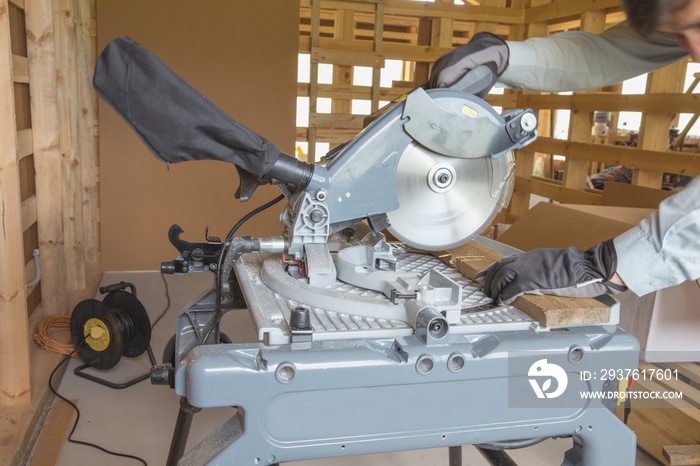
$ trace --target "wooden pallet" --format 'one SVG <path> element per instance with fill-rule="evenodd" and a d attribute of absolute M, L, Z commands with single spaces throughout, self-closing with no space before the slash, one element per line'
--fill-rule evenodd
<path fill-rule="evenodd" d="M 682 399 L 657 400 L 654 407 L 635 408 L 635 401 L 632 402 L 627 424 L 636 434 L 639 447 L 654 457 L 663 464 L 678 465 L 700 464 L 700 381 L 700 363 L 672 363 L 656 364 L 640 363 L 640 370 L 648 374 L 652 371 L 670 371 L 671 378 L 659 377 L 640 379 L 634 382 L 631 390 L 670 392 L 682 392 Z M 618 408 L 616 414 L 620 419 L 624 419 L 624 409 Z"/>

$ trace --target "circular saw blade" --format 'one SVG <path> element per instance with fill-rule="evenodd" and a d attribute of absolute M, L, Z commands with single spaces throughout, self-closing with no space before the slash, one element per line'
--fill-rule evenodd
<path fill-rule="evenodd" d="M 411 143 L 406 148 L 398 164 L 396 175 L 396 192 L 399 203 L 399 209 L 386 213 L 391 224 L 388 230 L 401 241 L 421 250 L 442 250 L 459 246 L 484 229 L 498 212 L 509 200 L 514 180 L 514 154 L 510 152 L 498 158 L 487 157 L 467 159 L 440 155 L 416 143 Z"/>

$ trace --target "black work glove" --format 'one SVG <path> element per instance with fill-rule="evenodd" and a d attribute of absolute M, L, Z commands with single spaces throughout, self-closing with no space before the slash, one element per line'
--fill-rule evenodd
<path fill-rule="evenodd" d="M 546 294 L 570 297 L 594 297 L 609 293 L 620 293 L 628 288 L 610 282 L 617 269 L 617 257 L 612 238 L 583 252 L 575 248 L 559 249 L 538 248 L 528 252 L 505 257 L 487 267 L 478 273 L 476 278 L 484 281 L 484 291 L 486 295 L 508 305 L 524 293 L 541 295 Z"/>
<path fill-rule="evenodd" d="M 429 88 L 449 87 L 470 92 L 481 97 L 485 96 L 507 66 L 509 58 L 509 50 L 505 41 L 494 34 L 483 32 L 477 34 L 466 44 L 462 45 L 440 57 L 434 64 L 429 81 Z M 490 84 L 481 86 L 483 90 L 474 91 L 471 87 L 473 81 L 477 76 L 466 76 L 468 72 L 476 68 L 483 69 L 488 68 L 489 72 Z M 477 79 L 484 79 L 480 74 Z"/>

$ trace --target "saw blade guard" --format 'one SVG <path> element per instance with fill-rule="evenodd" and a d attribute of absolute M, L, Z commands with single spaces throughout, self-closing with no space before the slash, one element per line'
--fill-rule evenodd
<path fill-rule="evenodd" d="M 515 158 L 513 150 L 526 144 L 536 137 L 535 130 L 522 131 L 519 139 L 511 137 L 513 127 L 519 130 L 526 125 L 522 121 L 524 116 L 530 119 L 531 112 L 512 112 L 504 118 L 484 101 L 471 95 L 453 91 L 417 94 L 417 98 L 403 108 L 404 128 L 414 139 L 404 150 L 396 167 L 396 194 L 400 207 L 386 214 L 391 225 L 388 229 L 396 238 L 416 248 L 426 250 L 441 250 L 457 247 L 485 229 L 501 209 L 507 206 L 511 198 L 515 179 Z M 429 111 L 423 113 L 419 110 L 427 107 Z"/>

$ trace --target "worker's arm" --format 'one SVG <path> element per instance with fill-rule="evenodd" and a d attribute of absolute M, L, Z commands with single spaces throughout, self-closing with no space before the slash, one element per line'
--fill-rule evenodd
<path fill-rule="evenodd" d="M 606 293 L 614 293 L 624 290 L 625 286 L 639 296 L 700 277 L 700 179 L 695 179 L 683 190 L 662 202 L 658 211 L 651 214 L 636 226 L 612 240 L 608 240 L 593 247 L 587 251 L 580 251 L 573 248 L 563 249 L 537 249 L 524 253 L 505 257 L 478 274 L 477 278 L 483 279 L 485 294 L 502 302 L 509 303 L 522 294 L 548 294 L 573 297 L 593 297 Z"/>
<path fill-rule="evenodd" d="M 616 271 L 628 287 L 639 296 L 700 277 L 700 179 L 695 178 L 685 189 L 663 201 L 660 205 L 658 211 L 651 214 L 636 226 L 614 239 L 614 243 L 618 256 L 618 266 Z"/>
<path fill-rule="evenodd" d="M 674 35 L 660 33 L 652 39 L 643 38 L 630 29 L 627 23 L 623 22 L 597 35 L 584 32 L 564 32 L 541 38 L 533 38 L 522 41 L 506 41 L 510 51 L 508 66 L 500 76 L 499 83 L 517 89 L 551 92 L 572 91 L 595 88 L 618 83 L 630 78 L 652 71 L 672 63 L 687 56 L 687 52 L 680 49 Z"/>

